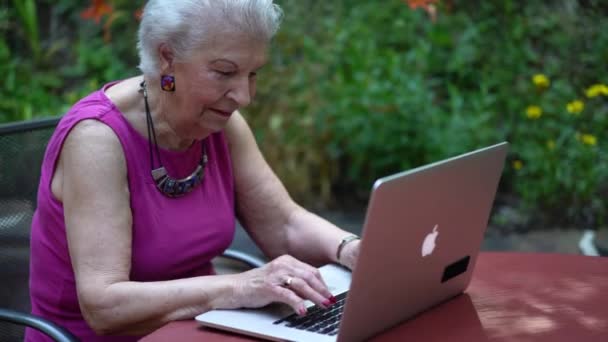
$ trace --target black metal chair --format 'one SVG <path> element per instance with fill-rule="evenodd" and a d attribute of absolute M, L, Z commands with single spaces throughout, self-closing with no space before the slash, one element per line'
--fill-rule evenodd
<path fill-rule="evenodd" d="M 28 326 L 39 330 L 57 341 L 76 341 L 73 335 L 66 330 L 47 320 L 30 314 L 29 287 L 29 240 L 31 220 L 35 209 L 41 162 L 49 139 L 60 118 L 52 118 L 28 122 L 20 122 L 0 125 L 0 279 L 2 279 L 0 289 L 0 341 L 23 341 L 24 326 Z M 235 250 L 227 250 L 221 259 L 229 259 L 237 262 L 239 270 L 258 267 L 264 264 L 263 259 Z"/>

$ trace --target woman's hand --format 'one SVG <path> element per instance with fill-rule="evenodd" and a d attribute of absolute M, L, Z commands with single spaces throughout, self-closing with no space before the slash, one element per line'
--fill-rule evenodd
<path fill-rule="evenodd" d="M 341 251 L 339 263 L 348 268 L 352 271 L 355 267 L 358 259 L 360 248 L 360 240 L 355 240 L 345 245 L 342 251 Z"/>
<path fill-rule="evenodd" d="M 331 294 L 323 280 L 318 269 L 287 255 L 283 255 L 263 266 L 237 275 L 237 284 L 235 294 L 235 306 L 253 308 L 264 306 L 273 302 L 280 302 L 285 303 L 292 307 L 294 311 L 303 316 L 306 312 L 305 300 L 309 300 L 322 307 L 326 308 L 334 304 L 336 300 Z"/>

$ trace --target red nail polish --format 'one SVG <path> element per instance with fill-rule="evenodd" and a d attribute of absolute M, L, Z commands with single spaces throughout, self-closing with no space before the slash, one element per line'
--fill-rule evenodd
<path fill-rule="evenodd" d="M 330 296 L 329 299 L 334 305 L 337 301 L 337 298 L 333 296 Z"/>
<path fill-rule="evenodd" d="M 321 303 L 326 307 L 328 307 L 332 305 L 333 303 L 330 299 L 327 299 Z"/>

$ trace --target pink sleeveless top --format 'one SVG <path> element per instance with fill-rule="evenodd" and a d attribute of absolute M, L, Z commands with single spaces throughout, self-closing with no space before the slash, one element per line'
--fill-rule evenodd
<path fill-rule="evenodd" d="M 75 279 L 68 250 L 62 204 L 53 197 L 51 190 L 51 180 L 63 144 L 71 129 L 81 120 L 90 119 L 98 120 L 111 127 L 120 140 L 126 159 L 132 218 L 132 250 L 130 279 L 134 281 L 159 281 L 213 274 L 213 270 L 210 260 L 219 255 L 229 246 L 234 236 L 235 223 L 233 178 L 230 155 L 223 132 L 212 134 L 202 142 L 198 141 L 185 151 L 179 152 L 161 149 L 162 162 L 173 178 L 186 177 L 194 170 L 200 159 L 202 144 L 206 144 L 208 159 L 203 182 L 189 194 L 179 198 L 167 198 L 157 190 L 150 173 L 149 147 L 147 139 L 136 131 L 102 91 L 114 84 L 109 84 L 78 102 L 61 120 L 48 144 L 43 162 L 38 193 L 37 208 L 33 219 L 31 235 L 30 288 L 32 312 L 48 319 L 66 328 L 83 341 L 136 341 L 137 337 L 118 336 L 99 337 L 89 328 L 80 311 L 76 292 Z M 25 341 L 48 341 L 40 334 L 28 328 Z"/>

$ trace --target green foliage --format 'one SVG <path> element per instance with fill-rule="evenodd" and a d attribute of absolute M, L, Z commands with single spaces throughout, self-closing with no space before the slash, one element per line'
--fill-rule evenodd
<path fill-rule="evenodd" d="M 4 75 L 1 82 L 2 90 L 2 100 L 0 104 L 0 122 L 28 120 L 36 116 L 54 116 L 61 115 L 78 99 L 107 82 L 136 74 L 134 49 L 135 39 L 134 25 L 121 20 L 124 11 L 116 11 L 112 26 L 106 27 L 81 18 L 79 14 L 84 8 L 83 2 L 63 0 L 50 6 L 47 2 L 23 1 L 14 0 L 14 6 L 0 9 L 0 74 Z M 119 31 L 129 27 L 131 33 L 122 33 L 120 40 L 104 40 L 104 35 Z M 38 18 L 38 13 L 42 13 L 43 19 Z M 38 34 L 44 32 L 43 37 Z"/>
<path fill-rule="evenodd" d="M 272 76 L 260 78 L 260 105 L 250 112 L 251 120 L 258 129 L 260 142 L 282 179 L 287 179 L 290 190 L 300 193 L 312 189 L 326 199 L 334 196 L 353 197 L 356 193 L 363 202 L 375 177 L 423 164 L 506 139 L 513 144 L 501 187 L 501 195 L 514 194 L 521 198 L 523 210 L 541 210 L 554 219 L 579 223 L 591 216 L 601 222 L 606 214 L 606 142 L 600 133 L 606 130 L 605 98 L 595 98 L 593 113 L 575 118 L 566 111 L 566 103 L 582 96 L 581 88 L 606 80 L 605 59 L 608 55 L 606 9 L 592 2 L 557 1 L 551 4 L 512 2 L 460 2 L 450 7 L 440 6 L 437 21 L 433 23 L 422 10 L 412 11 L 400 1 L 372 2 L 342 0 L 330 4 L 294 1 L 281 1 L 286 14 L 285 22 L 276 40 Z M 533 122 L 526 117 L 526 107 L 540 101 L 531 80 L 535 73 L 545 73 L 556 81 L 543 95 L 543 105 L 552 115 Z M 597 145 L 592 147 L 575 139 L 577 131 L 597 137 Z M 519 171 L 510 167 L 516 160 L 525 165 Z M 547 141 L 555 139 L 556 148 L 547 151 Z"/>
<path fill-rule="evenodd" d="M 527 100 L 543 112 L 539 118 L 522 110 L 518 125 L 514 125 L 512 134 L 514 143 L 513 165 L 516 170 L 514 177 L 515 190 L 529 203 L 535 203 L 547 213 L 584 220 L 589 214 L 601 222 L 605 220 L 607 203 L 605 194 L 608 190 L 608 159 L 606 142 L 603 137 L 608 128 L 608 87 L 603 84 L 604 93 L 593 97 L 586 96 L 584 89 L 575 89 L 563 80 L 556 80 L 547 90 L 535 89 L 531 82 L 527 96 L 522 94 L 522 98 Z"/>
<path fill-rule="evenodd" d="M 38 28 L 38 23 L 36 6 L 34 0 L 13 0 L 12 3 L 21 22 L 28 44 L 34 55 L 34 60 L 39 60 L 41 51 Z"/>
<path fill-rule="evenodd" d="M 604 133 L 608 128 L 606 94 L 588 98 L 586 92 L 592 84 L 607 84 L 605 62 L 608 57 L 608 8 L 600 1 L 441 1 L 435 22 L 422 9 L 412 10 L 401 0 L 382 1 L 342 0 L 328 1 L 278 0 L 285 13 L 284 23 L 274 42 L 268 66 L 259 75 L 256 102 L 244 112 L 265 155 L 294 197 L 309 206 L 339 204 L 351 199 L 363 203 L 375 178 L 504 140 L 512 144 L 499 195 L 520 198 L 523 209 L 569 223 L 605 221 L 608 195 L 607 144 Z M 58 115 L 78 99 L 107 81 L 129 77 L 137 72 L 135 38 L 137 23 L 132 14 L 142 4 L 124 0 L 108 1 L 113 10 L 100 17 L 100 23 L 80 17 L 87 6 L 75 0 L 18 2 L 15 7 L 0 9 L 0 71 L 3 76 L 0 122 L 25 119 L 38 115 Z M 585 104 L 581 113 L 570 113 L 567 105 L 578 99 Z M 533 84 L 532 76 L 543 73 L 550 82 L 546 87 Z M 538 106 L 542 111 L 540 117 L 528 116 L 528 106 Z"/>

